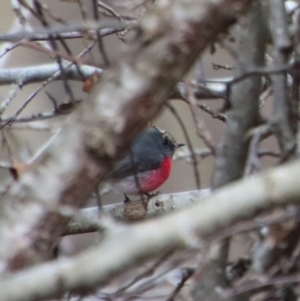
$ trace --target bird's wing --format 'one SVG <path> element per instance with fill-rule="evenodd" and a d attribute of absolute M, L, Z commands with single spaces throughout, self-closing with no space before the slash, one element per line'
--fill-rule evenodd
<path fill-rule="evenodd" d="M 110 176 L 112 178 L 119 179 L 117 178 L 122 178 L 127 176 L 134 175 L 135 173 L 147 171 L 159 168 L 161 163 L 162 163 L 163 158 L 155 153 L 155 157 L 154 154 L 149 156 L 149 152 L 145 151 L 147 152 L 139 153 L 133 152 L 132 155 L 127 155 L 121 160 L 117 163 L 113 171 Z"/>

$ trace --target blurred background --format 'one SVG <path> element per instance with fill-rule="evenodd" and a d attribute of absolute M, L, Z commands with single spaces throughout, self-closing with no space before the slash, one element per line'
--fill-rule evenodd
<path fill-rule="evenodd" d="M 31 123 L 32 128 L 28 128 L 28 124 L 20 124 L 16 127 L 7 127 L 2 131 L 1 160 L 4 167 L 6 163 L 17 162 L 27 162 L 48 140 L 53 134 L 51 128 L 60 127 L 68 116 L 63 116 L 44 121 L 38 121 Z M 0 59 L 0 69 L 21 68 L 31 66 L 38 66 L 56 61 L 48 55 L 23 46 L 19 46 L 3 55 Z M 194 166 L 185 159 L 175 161 L 171 175 L 167 182 L 158 190 L 162 193 L 169 193 L 192 190 L 196 189 Z M 221 68 L 214 68 L 213 64 L 220 64 L 233 67 L 233 61 L 228 53 L 223 49 L 216 48 L 212 55 L 210 49 L 199 61 L 202 65 L 201 70 L 205 79 L 215 80 L 232 78 L 234 71 Z M 42 25 L 34 18 L 26 8 L 21 10 L 26 22 L 25 26 L 20 24 L 12 7 L 14 1 L 2 0 L 0 14 L 0 34 L 19 31 L 23 29 L 32 30 Z M 40 91 L 23 111 L 20 116 L 26 116 L 52 110 L 53 106 L 45 92 L 49 92 L 60 104 L 66 101 L 66 94 L 62 81 L 54 81 Z M 49 8 L 51 13 L 65 22 L 70 23 L 83 20 L 78 4 L 72 1 L 45 0 L 41 2 Z M 197 134 L 197 130 L 189 107 L 184 101 L 175 99 L 171 101 L 178 112 L 187 130 L 190 139 L 195 150 L 208 149 Z M 187 142 L 181 126 L 167 107 L 153 123 L 171 133 L 179 142 Z M 96 234 L 86 234 L 63 238 L 61 246 L 62 254 L 72 254 L 81 250 L 94 241 Z M 112 64 L 117 64 L 129 43 L 125 43 L 115 34 L 114 34 L 103 38 L 104 47 Z M 28 97 L 39 87 L 40 83 L 26 85 L 19 89 L 2 116 L 3 119 L 13 116 Z M 215 119 L 204 111 L 200 111 L 200 115 L 206 127 L 211 134 L 215 144 L 219 145 L 224 129 L 224 123 L 218 119 Z M 197 167 L 201 181 L 201 189 L 210 187 L 210 183 L 213 171 L 214 161 L 212 155 L 202 159 L 198 157 Z M 130 4 L 134 1 L 105 1 L 120 13 L 132 16 L 138 16 L 144 12 L 143 7 L 132 10 Z M 86 47 L 87 43 L 86 39 L 71 39 L 66 41 L 73 54 L 77 55 Z M 98 67 L 103 67 L 103 62 L 99 53 L 98 47 L 94 47 L 91 53 L 86 56 L 86 62 Z M 87 95 L 82 90 L 83 83 L 79 81 L 69 81 L 76 99 L 85 99 Z M 103 197 L 103 204 L 123 202 L 124 196 L 111 192 Z M 4 85 L 0 83 L 0 92 L 1 102 L 8 98 L 14 89 L 14 85 Z M 213 110 L 219 110 L 224 102 L 220 99 L 207 99 L 200 102 L 208 105 Z M 0 177 L 2 183 L 12 179 L 8 168 L 1 168 Z M 265 140 L 262 145 L 267 149 L 277 149 L 273 138 Z M 267 99 L 262 110 L 265 115 L 271 114 L 270 101 Z M 93 17 L 90 1 L 83 1 L 88 16 Z M 13 44 L 11 43 L 0 43 L 0 53 Z M 195 79 L 195 70 L 191 70 L 185 80 Z M 267 166 L 274 162 L 269 158 L 263 158 L 263 165 Z M 47 128 L 43 130 L 37 128 L 42 128 L 45 124 Z M 56 23 L 53 19 L 49 18 L 52 23 Z M 100 16 L 104 18 L 110 19 L 108 16 Z M 94 206 L 93 202 L 88 206 Z"/>

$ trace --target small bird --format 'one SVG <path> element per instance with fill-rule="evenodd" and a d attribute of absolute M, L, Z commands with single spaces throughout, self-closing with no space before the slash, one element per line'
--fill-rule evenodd
<path fill-rule="evenodd" d="M 143 194 L 149 195 L 149 193 L 161 186 L 168 178 L 170 174 L 172 166 L 172 159 L 176 149 L 185 145 L 182 143 L 176 143 L 175 139 L 168 133 L 152 126 L 141 133 L 135 140 L 132 145 L 130 153 L 118 162 L 109 177 L 110 178 L 109 182 L 114 190 L 121 192 L 125 195 L 126 200 L 128 200 L 126 194 L 134 195 Z"/>

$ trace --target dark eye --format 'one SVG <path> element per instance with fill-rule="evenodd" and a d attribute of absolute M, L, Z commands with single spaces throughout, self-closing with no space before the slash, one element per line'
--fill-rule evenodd
<path fill-rule="evenodd" d="M 164 138 L 163 141 L 163 143 L 164 145 L 168 145 L 169 141 L 168 138 Z"/>

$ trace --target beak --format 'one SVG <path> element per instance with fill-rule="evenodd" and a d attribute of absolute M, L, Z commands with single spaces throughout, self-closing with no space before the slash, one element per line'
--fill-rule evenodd
<path fill-rule="evenodd" d="M 183 143 L 177 143 L 176 148 L 176 149 L 182 147 L 186 145 Z"/>

